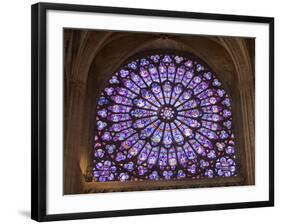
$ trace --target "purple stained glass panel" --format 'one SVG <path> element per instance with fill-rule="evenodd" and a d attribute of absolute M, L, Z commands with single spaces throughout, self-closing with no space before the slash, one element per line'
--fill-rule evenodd
<path fill-rule="evenodd" d="M 228 177 L 237 175 L 236 152 L 230 98 L 219 79 L 212 73 L 206 64 L 193 58 L 172 54 L 154 54 L 134 59 L 122 67 L 108 81 L 97 102 L 96 123 L 94 141 L 93 180 L 98 182 L 119 181 L 124 182 L 129 181 L 148 180 L 152 181 Z"/>

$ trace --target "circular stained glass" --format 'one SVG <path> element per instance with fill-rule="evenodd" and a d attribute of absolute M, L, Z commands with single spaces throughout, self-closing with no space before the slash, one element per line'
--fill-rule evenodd
<path fill-rule="evenodd" d="M 93 180 L 98 182 L 117 181 L 160 180 L 168 180 L 228 177 L 237 175 L 237 170 L 235 152 L 235 145 L 232 120 L 231 103 L 229 97 L 222 84 L 202 61 L 191 56 L 184 56 L 173 54 L 154 54 L 134 59 L 124 66 L 109 79 L 97 102 L 96 124 L 94 142 Z"/>

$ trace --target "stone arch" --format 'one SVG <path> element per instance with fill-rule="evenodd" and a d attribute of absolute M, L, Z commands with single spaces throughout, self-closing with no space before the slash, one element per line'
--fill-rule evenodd
<path fill-rule="evenodd" d="M 95 113 L 95 102 L 91 97 L 96 95 L 99 85 L 121 65 L 125 59 L 139 52 L 154 49 L 165 49 L 187 51 L 194 53 L 207 62 L 223 82 L 229 93 L 235 100 L 234 105 L 236 109 L 235 113 L 239 114 L 234 122 L 239 123 L 241 119 L 243 122 L 243 128 L 247 131 L 236 130 L 238 141 L 238 147 L 241 148 L 241 163 L 243 167 L 243 176 L 240 181 L 242 184 L 254 184 L 254 176 L 253 172 L 254 166 L 254 129 L 249 128 L 254 126 L 254 100 L 253 91 L 254 87 L 253 80 L 254 74 L 253 61 L 249 58 L 254 55 L 250 45 L 245 38 L 221 37 L 201 36 L 170 34 L 166 35 L 155 33 L 130 33 L 103 31 L 96 32 L 88 30 L 84 31 L 74 30 L 68 30 L 65 34 L 65 40 L 67 44 L 65 51 L 65 95 L 69 96 L 65 101 L 66 111 L 72 111 L 65 114 L 64 152 L 65 156 L 64 169 L 65 176 L 64 181 L 64 189 L 66 193 L 72 193 L 86 191 L 91 191 L 92 186 L 84 181 L 89 175 L 89 169 L 91 162 L 91 133 L 93 133 L 93 128 L 91 120 Z M 108 63 L 105 69 L 100 66 L 105 59 Z M 230 84 L 235 83 L 235 88 Z M 77 184 L 77 179 L 82 180 Z M 83 113 L 83 117 L 78 115 Z M 235 55 L 244 55 L 239 57 Z M 94 77 L 99 77 L 98 80 Z"/>

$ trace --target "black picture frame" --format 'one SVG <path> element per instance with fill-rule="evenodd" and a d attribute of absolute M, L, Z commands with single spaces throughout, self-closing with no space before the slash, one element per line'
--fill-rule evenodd
<path fill-rule="evenodd" d="M 32 87 L 31 91 L 32 99 L 31 111 L 32 129 L 32 153 L 31 158 L 32 162 L 31 169 L 32 178 L 31 187 L 32 196 L 31 205 L 31 218 L 37 221 L 44 221 L 67 220 L 108 217 L 142 215 L 199 211 L 246 208 L 263 207 L 274 206 L 274 18 L 268 17 L 263 17 L 219 14 L 200 13 L 177 11 L 170 11 L 129 8 L 109 7 L 67 4 L 43 3 L 32 4 L 32 13 L 31 26 L 32 24 L 31 36 L 32 46 L 31 51 L 32 67 L 31 65 L 32 79 Z M 117 14 L 163 17 L 184 18 L 222 21 L 247 22 L 269 24 L 269 121 L 269 200 L 263 201 L 237 203 L 215 204 L 188 206 L 166 207 L 139 209 L 121 210 L 94 212 L 59 214 L 54 214 L 50 215 L 46 214 L 46 143 L 46 130 L 47 126 L 46 113 L 46 68 L 46 14 L 48 10 L 57 10 L 81 12 L 95 12 Z"/>

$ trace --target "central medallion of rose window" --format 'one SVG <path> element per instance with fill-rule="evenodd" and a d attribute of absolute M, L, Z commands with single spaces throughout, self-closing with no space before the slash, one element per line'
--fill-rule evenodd
<path fill-rule="evenodd" d="M 159 116 L 161 120 L 162 119 L 164 121 L 170 121 L 174 120 L 175 116 L 176 116 L 176 112 L 174 108 L 168 105 L 169 106 L 165 106 L 161 109 L 160 110 Z"/>

